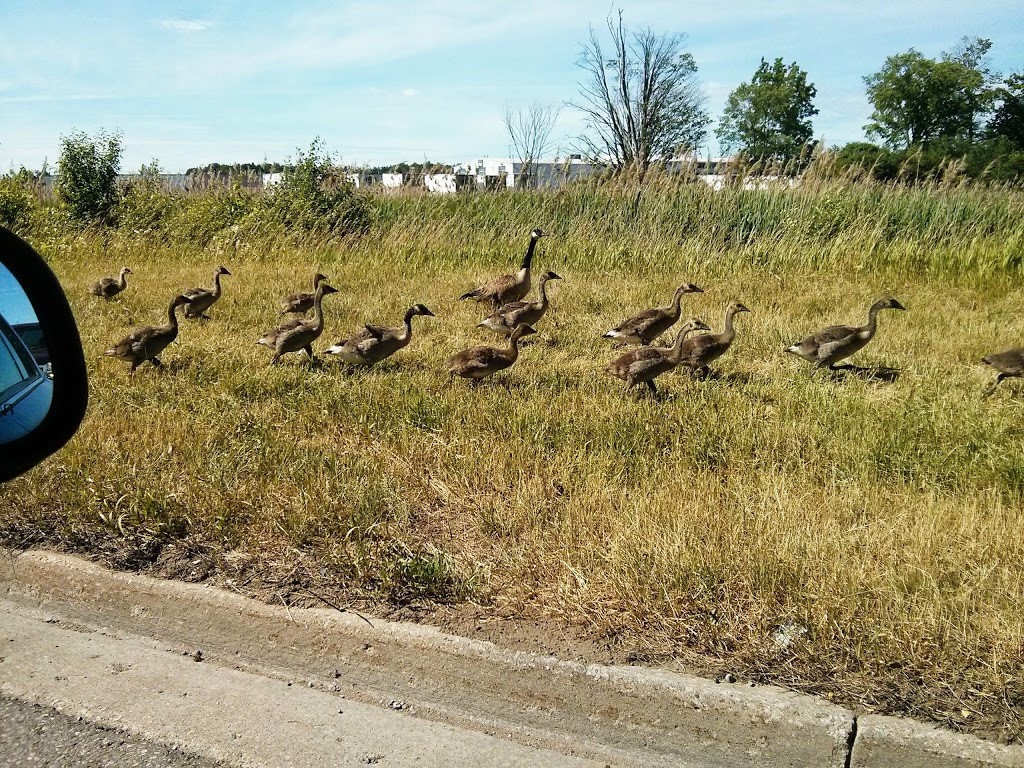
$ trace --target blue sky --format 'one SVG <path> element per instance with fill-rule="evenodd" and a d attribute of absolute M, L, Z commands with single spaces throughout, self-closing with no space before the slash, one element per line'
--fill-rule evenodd
<path fill-rule="evenodd" d="M 1020 0 L 861 0 L 857 1 L 757 0 L 610 2 L 526 0 L 503 4 L 464 0 L 292 2 L 225 0 L 152 2 L 4 0 L 0 69 L 0 172 L 57 161 L 60 136 L 74 131 L 120 130 L 125 144 L 123 170 L 133 170 L 155 158 L 167 172 L 212 162 L 284 161 L 318 135 L 345 163 L 374 165 L 405 161 L 457 162 L 483 156 L 508 156 L 510 144 L 500 116 L 504 105 L 559 104 L 576 96 L 581 72 L 575 64 L 591 24 L 601 30 L 612 7 L 622 7 L 627 25 L 688 34 L 687 47 L 696 59 L 712 117 L 719 117 L 730 90 L 751 78 L 761 58 L 798 62 L 818 89 L 815 134 L 831 145 L 861 139 L 870 111 L 862 77 L 880 69 L 886 57 L 913 47 L 931 58 L 953 48 L 964 34 L 991 39 L 990 66 L 1004 73 L 1024 71 L 1024 2 Z M 574 110 L 563 108 L 554 136 L 564 153 L 581 127 Z M 717 151 L 713 136 L 706 151 Z"/>

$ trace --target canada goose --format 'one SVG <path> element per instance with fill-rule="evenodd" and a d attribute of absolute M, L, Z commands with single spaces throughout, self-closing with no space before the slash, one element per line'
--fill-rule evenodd
<path fill-rule="evenodd" d="M 705 373 L 707 372 L 709 364 L 724 354 L 729 348 L 735 337 L 734 324 L 735 314 L 751 311 L 740 302 L 731 302 L 726 309 L 723 332 L 718 334 L 704 334 L 686 339 L 683 343 L 680 355 L 680 364 Z"/>
<path fill-rule="evenodd" d="M 150 360 L 154 366 L 161 366 L 161 362 L 157 356 L 178 336 L 178 324 L 175 311 L 178 306 L 190 304 L 191 299 L 184 295 L 177 295 L 170 304 L 168 311 L 168 324 L 161 326 L 148 326 L 135 329 L 126 337 L 114 346 L 103 353 L 104 356 L 111 356 L 131 363 L 130 375 L 143 361 Z"/>
<path fill-rule="evenodd" d="M 262 336 L 256 343 L 266 346 L 275 352 L 270 364 L 277 364 L 284 353 L 305 350 L 310 360 L 316 360 L 311 344 L 321 335 L 323 328 L 322 299 L 326 294 L 337 293 L 336 289 L 322 281 L 315 292 L 313 307 L 314 313 L 312 319 L 298 318 L 288 319 Z"/>
<path fill-rule="evenodd" d="M 518 344 L 521 336 L 537 333 L 532 326 L 524 324 L 518 326 L 509 336 L 509 346 L 503 349 L 480 345 L 458 352 L 447 359 L 445 365 L 451 375 L 472 379 L 477 381 L 511 366 L 518 358 Z"/>
<path fill-rule="evenodd" d="M 90 293 L 96 296 L 109 299 L 126 289 L 126 275 L 132 274 L 132 270 L 126 266 L 120 270 L 118 278 L 108 277 L 103 277 L 91 284 L 89 289 Z"/>
<path fill-rule="evenodd" d="M 292 313 L 299 314 L 304 314 L 312 308 L 315 292 L 321 282 L 327 280 L 327 276 L 317 272 L 313 279 L 313 292 L 298 292 L 287 295 L 279 299 L 279 306 L 282 308 L 281 315 Z"/>
<path fill-rule="evenodd" d="M 624 353 L 607 366 L 606 371 L 626 382 L 628 389 L 639 383 L 645 383 L 652 392 L 657 392 L 654 380 L 657 376 L 674 368 L 680 363 L 682 346 L 687 335 L 694 331 L 711 329 L 700 319 L 690 319 L 678 331 L 673 347 L 660 347 L 644 346 Z"/>
<path fill-rule="evenodd" d="M 232 275 L 224 266 L 218 266 L 214 273 L 214 284 L 212 288 L 195 288 L 187 290 L 183 294 L 192 300 L 185 308 L 185 317 L 190 318 L 199 317 L 209 319 L 204 313 L 221 297 L 221 288 L 220 279 L 221 275 Z"/>
<path fill-rule="evenodd" d="M 530 236 L 530 242 L 519 271 L 514 274 L 503 275 L 493 279 L 480 287 L 461 295 L 458 300 L 472 299 L 479 302 L 490 301 L 496 310 L 505 304 L 523 299 L 530 289 L 530 272 L 532 260 L 538 240 L 548 234 L 538 228 L 531 231 Z"/>
<path fill-rule="evenodd" d="M 813 372 L 823 367 L 827 367 L 831 370 L 854 367 L 849 365 L 835 366 L 836 362 L 852 355 L 864 347 L 873 337 L 877 328 L 877 315 L 880 310 L 885 309 L 905 310 L 898 300 L 892 297 L 885 297 L 875 302 L 870 308 L 866 325 L 862 326 L 833 326 L 827 327 L 784 350 L 814 364 Z"/>
<path fill-rule="evenodd" d="M 412 334 L 411 321 L 413 316 L 435 316 L 424 304 L 415 304 L 405 313 L 403 326 L 391 328 L 366 324 L 362 330 L 326 349 L 325 354 L 336 355 L 346 362 L 358 365 L 371 365 L 390 356 L 409 344 Z"/>
<path fill-rule="evenodd" d="M 681 299 L 684 294 L 704 292 L 695 285 L 688 283 L 682 285 L 676 290 L 672 302 L 667 306 L 646 310 L 627 319 L 603 335 L 604 338 L 610 338 L 626 343 L 648 345 L 678 321 L 681 313 Z"/>
<path fill-rule="evenodd" d="M 509 336 L 516 327 L 522 324 L 535 325 L 545 314 L 549 305 L 546 289 L 547 280 L 562 279 L 559 275 L 552 271 L 548 271 L 541 276 L 538 288 L 541 299 L 537 302 L 516 301 L 506 304 L 480 323 L 477 327 L 485 327 L 503 336 Z"/>
<path fill-rule="evenodd" d="M 983 392 L 984 396 L 991 395 L 1000 382 L 1005 378 L 1024 377 L 1024 346 L 987 356 L 981 361 L 994 367 L 999 373 L 995 381 Z"/>

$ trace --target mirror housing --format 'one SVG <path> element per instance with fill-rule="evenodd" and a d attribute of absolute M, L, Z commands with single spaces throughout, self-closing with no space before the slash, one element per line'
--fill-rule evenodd
<path fill-rule="evenodd" d="M 73 436 L 81 422 L 88 402 L 88 384 L 83 350 L 72 312 L 59 282 L 44 261 L 28 243 L 0 226 L 0 262 L 9 270 L 24 292 L 36 315 L 50 354 L 50 364 L 53 375 L 53 389 L 50 407 L 44 418 L 28 434 L 0 445 L 0 482 L 16 477 L 59 449 Z"/>

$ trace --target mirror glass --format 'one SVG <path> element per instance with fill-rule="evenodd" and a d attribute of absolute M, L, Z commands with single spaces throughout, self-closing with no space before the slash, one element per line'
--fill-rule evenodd
<path fill-rule="evenodd" d="M 53 387 L 48 348 L 35 312 L 25 292 L 7 268 L 0 263 L 0 444 L 11 442 L 33 431 L 43 420 L 51 407 Z"/>

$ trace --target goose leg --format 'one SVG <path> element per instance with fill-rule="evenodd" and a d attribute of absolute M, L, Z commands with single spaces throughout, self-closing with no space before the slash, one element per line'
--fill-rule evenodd
<path fill-rule="evenodd" d="M 645 383 L 652 393 L 657 394 L 658 391 L 655 384 L 654 380 L 649 380 Z"/>
<path fill-rule="evenodd" d="M 985 389 L 982 394 L 983 398 L 992 395 L 998 385 L 1003 379 L 1007 377 L 1007 374 L 1001 372 L 997 377 L 994 382 Z"/>
<path fill-rule="evenodd" d="M 270 365 L 274 365 L 278 364 L 281 356 L 281 352 L 275 352 L 275 353 L 270 362 Z"/>

